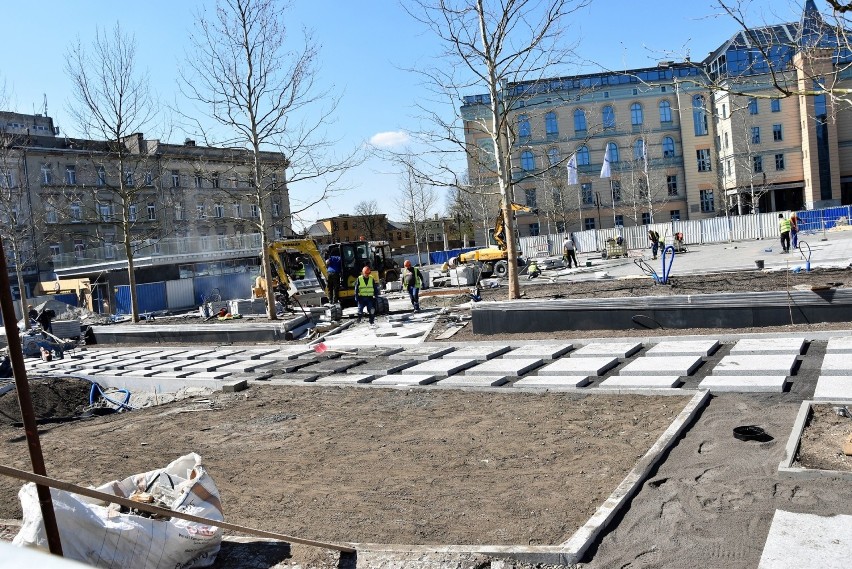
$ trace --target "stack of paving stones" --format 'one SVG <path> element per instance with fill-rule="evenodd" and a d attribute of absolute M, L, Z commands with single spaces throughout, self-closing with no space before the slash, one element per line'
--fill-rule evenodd
<path fill-rule="evenodd" d="M 782 392 L 797 366 L 799 356 L 803 353 L 806 343 L 805 338 L 763 338 L 738 340 L 727 355 L 723 357 L 704 380 L 698 386 L 716 392 L 734 391 L 739 392 Z"/>
<path fill-rule="evenodd" d="M 643 357 L 630 362 L 623 367 L 618 374 L 603 381 L 601 387 L 644 389 L 674 388 L 682 384 L 682 378 L 693 374 L 704 362 L 704 358 L 710 356 L 718 349 L 720 344 L 716 339 L 691 341 L 663 341 L 648 349 Z"/>

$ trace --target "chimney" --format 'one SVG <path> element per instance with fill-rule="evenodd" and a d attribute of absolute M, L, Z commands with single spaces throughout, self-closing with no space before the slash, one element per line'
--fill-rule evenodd
<path fill-rule="evenodd" d="M 195 147 L 196 145 L 196 141 L 188 138 L 186 138 L 184 142 L 184 145 L 188 147 Z"/>

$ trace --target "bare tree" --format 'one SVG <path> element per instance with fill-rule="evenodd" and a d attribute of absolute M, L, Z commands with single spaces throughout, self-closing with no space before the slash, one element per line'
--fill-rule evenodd
<path fill-rule="evenodd" d="M 144 146 L 141 132 L 152 123 L 158 106 L 148 89 L 148 75 L 136 69 L 136 40 L 117 25 L 109 32 L 99 29 L 89 51 L 78 41 L 69 50 L 66 56 L 66 70 L 73 84 L 71 115 L 88 139 L 104 141 L 103 146 L 90 153 L 99 179 L 103 182 L 94 200 L 99 203 L 108 200 L 114 205 L 105 221 L 114 223 L 121 232 L 121 239 L 127 260 L 132 322 L 139 322 L 139 315 L 134 267 L 134 239 L 132 232 L 135 222 L 132 208 L 143 200 L 153 184 L 152 156 Z"/>
<path fill-rule="evenodd" d="M 358 217 L 357 222 L 368 237 L 369 240 L 375 240 L 380 238 L 384 238 L 386 231 L 386 215 L 380 212 L 378 204 L 376 200 L 366 200 L 357 203 L 354 207 L 354 214 Z"/>
<path fill-rule="evenodd" d="M 413 170 L 409 169 L 401 178 L 400 194 L 395 198 L 395 204 L 399 212 L 410 224 L 414 233 L 418 259 L 422 264 L 421 255 L 421 240 L 424 241 L 428 257 L 429 251 L 429 246 L 426 228 L 426 222 L 431 215 L 438 202 L 438 198 L 434 188 L 427 186 L 418 179 Z"/>
<path fill-rule="evenodd" d="M 255 224 L 261 237 L 263 275 L 269 283 L 270 261 L 267 251 L 272 203 L 278 195 L 288 231 L 292 231 L 291 216 L 307 209 L 341 189 L 340 177 L 360 160 L 357 150 L 344 157 L 333 156 L 332 149 L 335 141 L 325 135 L 337 105 L 316 82 L 319 51 L 312 37 L 306 31 L 302 42 L 291 43 L 286 23 L 286 5 L 270 0 L 220 0 L 212 14 L 199 13 L 192 37 L 193 50 L 187 54 L 188 73 L 184 74 L 183 92 L 191 101 L 204 107 L 207 114 L 225 134 L 223 145 L 248 151 L 251 174 L 248 193 L 259 214 Z M 290 190 L 297 182 L 312 180 L 322 187 L 318 195 L 301 200 L 299 207 L 292 207 Z M 276 319 L 275 301 L 272 287 L 267 287 L 268 318 Z M 273 163 L 263 157 L 265 148 L 278 154 L 278 160 Z M 285 172 L 281 179 L 273 181 L 273 171 Z M 214 135 L 197 125 L 207 140 Z"/>

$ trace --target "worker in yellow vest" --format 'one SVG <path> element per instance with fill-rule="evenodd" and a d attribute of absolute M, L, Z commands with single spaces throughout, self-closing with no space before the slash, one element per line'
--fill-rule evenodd
<path fill-rule="evenodd" d="M 365 307 L 367 310 L 369 321 L 371 327 L 375 326 L 374 322 L 374 318 L 376 310 L 376 298 L 380 292 L 379 285 L 376 279 L 371 274 L 370 267 L 366 266 L 362 269 L 362 274 L 356 279 L 355 286 L 355 297 L 357 304 L 357 321 L 360 322 Z"/>
<path fill-rule="evenodd" d="M 783 251 L 783 253 L 789 253 L 791 240 L 790 239 L 790 233 L 792 225 L 789 219 L 784 218 L 783 214 L 779 214 L 779 221 L 780 239 Z"/>
<path fill-rule="evenodd" d="M 413 267 L 410 260 L 405 260 L 404 263 L 403 276 L 402 274 L 403 283 L 409 295 L 413 308 L 415 312 L 420 312 L 419 297 L 419 292 L 422 286 L 422 282 L 420 270 L 417 267 Z"/>

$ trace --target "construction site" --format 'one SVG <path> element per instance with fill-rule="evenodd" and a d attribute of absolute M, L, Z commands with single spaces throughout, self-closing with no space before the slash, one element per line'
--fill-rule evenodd
<path fill-rule="evenodd" d="M 838 230 L 810 244 L 808 254 L 783 255 L 767 240 L 695 246 L 653 261 L 645 250 L 622 257 L 589 251 L 573 269 L 555 259 L 539 258 L 540 276 L 520 275 L 521 300 L 508 301 L 505 278 L 457 276 L 450 286 L 423 288 L 417 313 L 404 290 L 387 283 L 373 328 L 348 302 L 327 306 L 322 284 L 314 302 L 303 293 L 312 276 L 288 287 L 289 309 L 274 321 L 230 304 L 203 306 L 183 314 L 150 314 L 140 323 L 106 321 L 79 309 L 58 312 L 56 323 L 73 316 L 87 332 L 55 358 L 26 357 L 26 370 L 48 481 L 52 486 L 60 541 L 68 557 L 99 567 L 174 567 L 171 545 L 153 538 L 168 523 L 194 548 L 184 567 L 521 568 L 544 567 L 842 567 L 852 551 L 852 455 L 852 357 L 852 299 L 849 295 L 852 232 Z M 34 492 L 21 490 L 32 467 L 14 380 L 0 382 L 0 444 L 4 458 L 0 480 L 0 540 L 49 548 Z M 169 514 L 148 515 L 196 477 L 203 489 Z M 118 510 L 134 488 L 146 495 L 143 505 Z M 119 496 L 73 498 L 88 487 Z M 117 516 L 129 525 L 108 532 Z"/>

